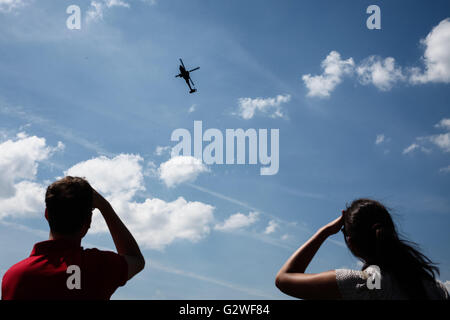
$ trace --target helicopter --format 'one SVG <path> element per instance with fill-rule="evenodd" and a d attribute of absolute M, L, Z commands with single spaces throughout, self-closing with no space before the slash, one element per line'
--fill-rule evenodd
<path fill-rule="evenodd" d="M 200 67 L 197 67 L 191 70 L 187 71 L 181 58 L 179 59 L 181 63 L 181 64 L 179 67 L 180 73 L 174 77 L 180 77 L 184 79 L 189 87 L 190 90 L 189 93 L 193 93 L 197 91 L 197 89 L 193 88 L 195 85 L 190 77 L 190 72 L 200 69 Z M 191 84 L 192 82 L 192 88 L 191 86 L 190 82 Z"/>

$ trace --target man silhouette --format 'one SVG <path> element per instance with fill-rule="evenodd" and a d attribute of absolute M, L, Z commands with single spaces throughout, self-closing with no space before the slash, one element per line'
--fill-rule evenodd
<path fill-rule="evenodd" d="M 87 181 L 81 178 L 68 176 L 51 184 L 47 189 L 45 197 L 46 208 L 45 215 L 50 227 L 49 240 L 41 242 L 35 244 L 30 256 L 10 268 L 4 275 L 2 283 L 2 299 L 7 300 L 15 299 L 30 300 L 80 299 L 84 300 L 97 299 L 108 300 L 118 287 L 123 285 L 136 274 L 144 268 L 145 261 L 135 240 L 113 209 L 109 202 L 93 189 Z M 99 209 L 108 227 L 118 253 L 95 249 L 82 249 L 81 240 L 86 234 L 91 224 L 92 212 L 95 208 Z"/>

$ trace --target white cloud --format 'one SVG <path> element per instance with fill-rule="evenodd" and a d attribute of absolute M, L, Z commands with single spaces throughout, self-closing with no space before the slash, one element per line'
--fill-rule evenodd
<path fill-rule="evenodd" d="M 121 0 L 105 0 L 101 1 L 91 1 L 89 10 L 86 13 L 86 21 L 88 22 L 98 20 L 102 20 L 103 18 L 104 11 L 108 8 L 117 7 L 123 7 L 128 8 L 130 7 L 129 3 L 126 2 Z"/>
<path fill-rule="evenodd" d="M 47 146 L 45 139 L 34 136 L 28 136 L 24 133 L 19 133 L 15 139 L 10 139 L 0 143 L 0 219 L 8 216 L 15 217 L 31 217 L 43 212 L 44 206 L 43 207 L 44 200 L 45 188 L 40 184 L 33 181 L 36 177 L 39 163 L 49 158 L 53 152 L 58 151 L 62 149 L 63 144 L 59 142 L 56 148 Z"/>
<path fill-rule="evenodd" d="M 145 190 L 143 178 L 142 158 L 137 155 L 122 154 L 113 158 L 101 157 L 82 162 L 67 170 L 66 174 L 84 177 L 110 201 L 114 208 L 140 244 L 147 248 L 156 249 L 163 249 L 174 241 L 181 239 L 196 242 L 206 236 L 210 231 L 214 219 L 213 215 L 214 207 L 205 203 L 194 201 L 187 201 L 182 197 L 170 202 L 155 198 L 147 198 L 142 202 L 136 202 L 134 198 L 137 192 Z M 92 223 L 92 232 L 108 232 L 107 227 L 100 214 L 95 214 Z"/>
<path fill-rule="evenodd" d="M 277 222 L 274 220 L 270 220 L 264 232 L 266 234 L 270 234 L 276 231 L 276 230 L 279 226 Z"/>
<path fill-rule="evenodd" d="M 447 282 L 446 280 L 444 284 L 448 292 L 449 291 L 450 293 L 450 281 L 447 280 Z"/>
<path fill-rule="evenodd" d="M 237 213 L 232 215 L 221 224 L 217 224 L 215 227 L 216 230 L 222 231 L 226 231 L 226 232 L 244 228 L 251 225 L 257 221 L 259 213 L 255 212 L 251 212 L 247 215 L 245 215 L 241 213 Z"/>
<path fill-rule="evenodd" d="M 34 136 L 29 137 L 24 133 L 19 133 L 15 139 L 10 139 L 1 143 L 0 146 L 0 198 L 6 198 L 14 195 L 16 191 L 15 184 L 20 180 L 34 180 L 37 173 L 38 163 L 48 158 L 55 149 L 47 146 L 45 139 Z"/>
<path fill-rule="evenodd" d="M 436 135 L 435 135 L 428 137 L 430 141 L 436 145 L 440 148 L 445 152 L 450 152 L 450 132 L 447 132 L 447 133 Z"/>
<path fill-rule="evenodd" d="M 92 21 L 99 20 L 103 19 L 103 11 L 104 7 L 102 3 L 95 1 L 91 1 L 90 7 L 89 9 L 86 13 L 86 21 L 88 22 Z"/>
<path fill-rule="evenodd" d="M 450 18 L 446 18 L 437 25 L 432 30 L 425 39 L 421 40 L 421 42 L 425 47 L 423 59 L 425 66 L 425 70 L 421 71 L 417 68 L 413 68 L 410 80 L 413 83 L 439 82 L 450 83 Z"/>
<path fill-rule="evenodd" d="M 446 18 L 433 28 L 426 38 L 421 41 L 425 48 L 424 54 L 422 59 L 425 66 L 423 71 L 418 67 L 408 68 L 403 68 L 397 65 L 393 57 L 384 58 L 373 55 L 368 57 L 356 66 L 352 58 L 343 61 L 337 51 L 331 51 L 326 58 L 321 64 L 323 71 L 322 75 L 311 76 L 310 74 L 304 75 L 302 78 L 308 90 L 307 95 L 313 97 L 328 97 L 338 84 L 342 82 L 343 76 L 356 74 L 360 83 L 366 85 L 371 84 L 383 91 L 390 90 L 396 82 L 408 82 L 414 84 L 419 84 L 431 82 L 437 82 L 450 83 L 450 18 Z"/>
<path fill-rule="evenodd" d="M 195 180 L 199 174 L 204 172 L 208 172 L 209 170 L 205 164 L 199 159 L 195 158 L 191 156 L 176 156 L 161 164 L 158 170 L 159 177 L 168 187 L 172 187 L 184 182 L 191 182 Z"/>
<path fill-rule="evenodd" d="M 196 109 L 196 104 L 195 104 L 191 105 L 192 106 L 188 109 L 188 113 L 191 113 L 195 111 Z"/>
<path fill-rule="evenodd" d="M 431 151 L 431 150 L 424 147 L 416 143 L 412 143 L 411 145 L 404 149 L 402 153 L 405 154 L 411 153 L 416 150 L 420 150 L 425 153 L 430 153 Z"/>
<path fill-rule="evenodd" d="M 378 145 L 384 142 L 385 139 L 385 135 L 384 134 L 380 134 L 376 136 L 376 139 L 375 144 Z"/>
<path fill-rule="evenodd" d="M 169 146 L 157 146 L 155 150 L 155 154 L 158 156 L 162 156 L 165 153 L 170 151 L 171 149 L 171 147 Z"/>
<path fill-rule="evenodd" d="M 405 78 L 402 71 L 400 67 L 396 67 L 394 58 L 390 57 L 383 59 L 377 56 L 371 56 L 364 60 L 356 69 L 360 82 L 365 85 L 372 84 L 382 91 L 386 91 L 391 89 L 395 82 L 404 80 Z"/>
<path fill-rule="evenodd" d="M 256 99 L 248 98 L 239 98 L 238 100 L 239 108 L 238 115 L 247 120 L 253 118 L 253 117 L 257 111 L 261 113 L 268 114 L 271 118 L 283 117 L 284 115 L 282 109 L 281 104 L 286 103 L 290 101 L 291 97 L 290 95 L 278 95 L 274 98 L 254 98 Z"/>
<path fill-rule="evenodd" d="M 65 149 L 65 144 L 60 141 L 58 141 L 57 145 L 54 150 L 57 151 L 64 151 Z"/>
<path fill-rule="evenodd" d="M 427 153 L 431 152 L 431 150 L 423 145 L 433 144 L 445 152 L 450 152 L 450 132 L 445 133 L 439 134 L 420 137 L 416 137 L 416 142 L 412 144 L 403 151 L 403 154 L 409 153 L 415 150 L 420 148 L 420 150 Z M 450 119 L 444 118 L 437 124 L 434 126 L 437 128 L 449 129 Z"/>
<path fill-rule="evenodd" d="M 104 0 L 105 3 L 108 8 L 116 6 L 129 8 L 130 6 L 127 2 L 119 0 Z"/>
<path fill-rule="evenodd" d="M 139 155 L 125 154 L 121 154 L 113 158 L 102 156 L 81 162 L 73 166 L 63 174 L 67 175 L 85 177 L 95 189 L 97 189 L 102 193 L 126 200 L 130 199 L 135 195 L 137 191 L 141 191 L 145 190 L 143 183 L 143 171 L 141 163 L 143 160 Z"/>
<path fill-rule="evenodd" d="M 444 167 L 439 170 L 439 172 L 446 173 L 444 174 L 450 173 L 450 165 L 446 166 L 448 167 Z"/>
<path fill-rule="evenodd" d="M 204 203 L 196 201 L 188 201 L 180 196 L 177 200 L 170 202 L 155 198 L 151 199 L 146 199 L 143 203 L 131 202 L 121 202 L 112 200 L 113 205 L 119 212 L 123 213 L 123 218 L 126 224 L 130 229 L 141 244 L 148 248 L 157 249 L 162 249 L 176 240 L 181 239 L 196 242 L 200 240 L 210 232 L 212 223 L 214 219 L 213 213 L 214 207 Z"/>
<path fill-rule="evenodd" d="M 145 198 L 143 202 L 138 202 L 134 199 L 140 191 L 145 191 L 143 169 L 142 164 L 143 160 L 139 155 L 122 154 L 110 158 L 103 156 L 81 162 L 68 169 L 64 174 L 84 177 L 109 200 L 140 243 L 146 248 L 161 249 L 178 239 L 188 240 L 193 242 L 198 241 L 204 237 L 210 232 L 214 219 L 213 215 L 214 207 L 205 203 L 194 201 L 188 201 L 181 197 L 173 201 L 166 201 L 155 198 Z M 38 171 L 38 164 L 50 157 L 52 153 L 64 149 L 64 144 L 60 143 L 55 147 L 48 146 L 45 139 L 20 133 L 15 139 L 10 139 L 0 143 L 0 219 L 7 217 L 21 218 L 38 216 L 43 213 L 45 206 L 44 202 L 45 186 L 35 181 Z M 107 227 L 101 215 L 97 213 L 93 216 L 92 232 L 108 232 Z"/>
<path fill-rule="evenodd" d="M 153 5 L 157 4 L 157 0 L 141 0 L 142 2 L 147 3 L 151 5 Z"/>
<path fill-rule="evenodd" d="M 0 0 L 0 12 L 10 12 L 14 10 L 22 7 L 26 5 L 26 1 L 22 0 Z"/>
<path fill-rule="evenodd" d="M 7 217 L 20 218 L 24 218 L 44 216 L 44 211 L 45 207 L 44 202 L 46 188 L 38 183 L 27 181 L 22 181 L 14 185 L 15 192 L 13 196 L 5 198 L 0 198 L 0 219 Z"/>
<path fill-rule="evenodd" d="M 327 57 L 322 61 L 321 66 L 324 72 L 320 75 L 312 76 L 308 74 L 301 76 L 304 82 L 309 91 L 307 95 L 313 97 L 329 97 L 331 93 L 340 82 L 341 84 L 343 76 L 352 73 L 355 65 L 353 59 L 342 60 L 340 54 L 335 51 L 331 51 Z"/>
<path fill-rule="evenodd" d="M 289 239 L 291 237 L 287 234 L 285 234 L 281 236 L 281 240 L 283 240 L 284 241 Z"/>
<path fill-rule="evenodd" d="M 450 118 L 445 118 L 443 119 L 439 122 L 439 123 L 435 125 L 436 128 L 440 128 L 448 130 L 450 130 Z"/>
<path fill-rule="evenodd" d="M 158 177 L 158 172 L 156 164 L 152 161 L 148 161 L 145 169 L 144 170 L 143 175 L 149 177 Z"/>

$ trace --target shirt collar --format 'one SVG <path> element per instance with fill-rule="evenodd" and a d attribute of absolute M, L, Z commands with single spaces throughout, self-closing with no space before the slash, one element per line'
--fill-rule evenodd
<path fill-rule="evenodd" d="M 64 239 L 48 240 L 36 243 L 33 248 L 32 253 L 31 251 L 31 256 L 45 254 L 50 252 L 61 251 L 66 250 L 72 248 L 81 248 L 81 238 L 77 238 L 75 239 Z"/>

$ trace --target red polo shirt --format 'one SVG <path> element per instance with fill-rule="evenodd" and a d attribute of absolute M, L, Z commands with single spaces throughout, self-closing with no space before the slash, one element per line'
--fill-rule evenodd
<path fill-rule="evenodd" d="M 16 299 L 29 300 L 57 300 L 80 299 L 84 300 L 99 299 L 108 300 L 118 287 L 126 284 L 128 269 L 125 258 L 111 251 L 101 251 L 97 249 L 83 249 L 80 238 L 76 241 L 59 239 L 40 242 L 35 244 L 31 256 L 14 265 L 4 274 L 2 282 L 2 300 Z M 74 273 L 67 273 L 67 268 L 72 265 L 79 266 L 81 289 L 68 289 L 67 280 Z"/>

